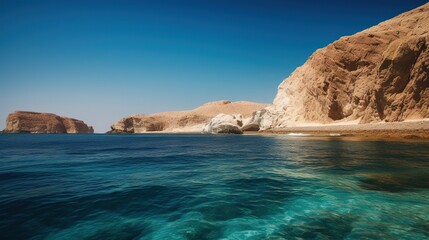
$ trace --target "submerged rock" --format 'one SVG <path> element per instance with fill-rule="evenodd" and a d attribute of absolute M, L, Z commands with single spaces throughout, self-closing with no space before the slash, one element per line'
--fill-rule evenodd
<path fill-rule="evenodd" d="M 93 133 L 94 131 L 92 127 L 87 125 L 83 121 L 71 118 L 66 117 L 62 117 L 51 113 L 43 113 L 23 111 L 16 111 L 16 112 L 9 114 L 6 120 L 6 127 L 3 131 L 3 133 Z"/>
<path fill-rule="evenodd" d="M 369 190 L 381 191 L 392 192 L 397 192 L 414 191 L 417 189 L 429 189 L 429 177 L 426 173 L 416 172 L 405 172 L 396 175 L 392 174 L 385 174 L 381 173 L 369 175 L 359 180 L 359 186 L 364 189 Z"/>
<path fill-rule="evenodd" d="M 216 134 L 221 133 L 225 133 L 242 134 L 242 132 L 241 128 L 243 124 L 243 119 L 242 115 L 235 115 L 219 114 L 211 120 L 210 121 L 209 123 L 205 125 L 203 129 L 203 133 L 212 133 Z"/>
<path fill-rule="evenodd" d="M 427 4 L 351 36 L 343 37 L 324 48 L 318 50 L 308 59 L 304 65 L 298 68 L 287 78 L 280 85 L 272 106 L 267 107 L 261 118 L 271 125 L 261 126 L 261 129 L 274 128 L 281 128 L 297 122 L 310 122 L 327 123 L 338 121 L 358 120 L 362 123 L 401 121 L 411 119 L 429 118 L 429 2 Z"/>

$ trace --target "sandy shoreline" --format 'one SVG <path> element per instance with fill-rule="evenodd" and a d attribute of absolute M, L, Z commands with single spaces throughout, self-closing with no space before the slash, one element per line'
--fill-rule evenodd
<path fill-rule="evenodd" d="M 346 124 L 342 125 L 338 124 L 331 124 L 312 126 L 289 127 L 287 128 L 259 131 L 245 131 L 243 135 L 259 135 L 282 134 L 291 134 L 297 136 L 305 136 L 310 135 L 320 137 L 347 137 L 372 139 L 425 139 L 429 140 L 429 123 L 428 119 L 423 121 L 398 122 L 367 124 Z M 178 131 L 177 129 L 173 131 L 153 131 L 141 133 L 136 134 L 203 134 L 202 132 L 195 129 L 191 131 Z"/>
<path fill-rule="evenodd" d="M 289 134 L 294 133 L 311 134 L 323 136 L 337 135 L 370 138 L 393 138 L 416 139 L 422 138 L 429 139 L 429 121 L 411 121 L 409 122 L 397 122 L 383 123 L 367 124 L 345 125 L 325 125 L 315 126 L 293 127 L 263 131 L 261 134 Z"/>

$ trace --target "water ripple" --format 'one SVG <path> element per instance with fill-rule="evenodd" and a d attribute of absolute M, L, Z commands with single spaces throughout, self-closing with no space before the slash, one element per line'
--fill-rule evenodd
<path fill-rule="evenodd" d="M 340 137 L 330 138 L 300 138 L 280 135 L 275 136 L 138 135 L 0 135 L 0 235 L 2 239 L 426 239 L 429 235 L 429 157 L 429 142 L 415 141 L 400 142 L 388 141 L 348 141 Z"/>

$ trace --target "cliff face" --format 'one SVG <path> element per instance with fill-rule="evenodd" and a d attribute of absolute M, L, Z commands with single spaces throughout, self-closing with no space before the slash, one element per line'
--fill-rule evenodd
<path fill-rule="evenodd" d="M 83 121 L 75 119 L 64 117 L 49 113 L 42 113 L 21 111 L 17 111 L 8 115 L 6 122 L 6 129 L 2 132 L 7 133 L 93 133 L 94 131 L 92 127 L 85 124 Z"/>
<path fill-rule="evenodd" d="M 152 114 L 139 114 L 126 117 L 118 121 L 112 125 L 110 133 L 140 133 L 156 131 L 173 132 L 201 132 L 205 124 L 206 124 L 213 118 L 220 113 L 227 114 L 241 114 L 249 119 L 253 112 L 261 109 L 267 106 L 267 104 L 263 104 L 243 101 L 239 102 L 232 102 L 225 100 L 207 103 L 195 109 L 184 111 L 167 112 Z"/>
<path fill-rule="evenodd" d="M 272 106 L 265 108 L 257 122 L 261 122 L 261 129 L 278 128 L 295 125 L 299 122 L 308 122 L 327 123 L 338 121 L 358 120 L 363 123 L 386 121 L 390 122 L 425 118 L 429 118 L 429 3 L 418 8 L 400 15 L 390 20 L 351 36 L 343 37 L 324 48 L 318 50 L 308 59 L 304 65 L 298 68 L 287 78 L 280 85 Z"/>

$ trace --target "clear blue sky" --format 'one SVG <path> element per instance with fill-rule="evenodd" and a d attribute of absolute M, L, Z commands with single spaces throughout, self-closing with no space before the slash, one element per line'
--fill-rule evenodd
<path fill-rule="evenodd" d="M 36 1 L 0 0 L 0 128 L 4 129 L 4 122 L 8 113 L 18 110 L 49 112 L 81 119 L 93 126 L 97 132 L 107 131 L 112 123 L 128 114 L 190 109 L 209 101 L 224 99 L 263 102 L 271 102 L 275 95 L 278 84 L 296 68 L 304 63 L 311 53 L 344 35 L 350 35 L 423 4 L 428 1 L 396 0 L 362 1 L 282 1 L 233 1 L 229 0 L 161 1 Z"/>

